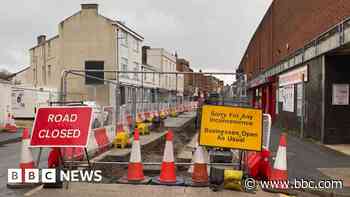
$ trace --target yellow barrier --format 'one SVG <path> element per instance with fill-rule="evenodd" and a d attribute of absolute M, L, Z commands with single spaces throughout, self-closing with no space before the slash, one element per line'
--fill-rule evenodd
<path fill-rule="evenodd" d="M 115 138 L 112 143 L 113 143 L 113 146 L 117 148 L 119 147 L 123 149 L 124 148 L 128 145 L 129 139 L 129 137 L 127 133 L 125 132 L 117 132 L 117 134 Z"/>
<path fill-rule="evenodd" d="M 149 127 L 148 129 L 148 124 L 144 123 L 139 123 L 138 122 L 137 127 L 139 130 L 140 135 L 145 135 L 150 134 Z"/>
<path fill-rule="evenodd" d="M 242 189 L 242 185 L 243 171 L 233 170 L 231 170 L 225 169 L 224 174 L 224 187 L 225 189 L 229 189 L 241 191 L 244 189 Z"/>

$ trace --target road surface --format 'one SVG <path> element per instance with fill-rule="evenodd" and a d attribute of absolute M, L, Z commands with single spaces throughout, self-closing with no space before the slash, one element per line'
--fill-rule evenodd
<path fill-rule="evenodd" d="M 12 197 L 23 196 L 23 193 L 27 191 L 28 190 L 17 189 L 19 190 L 8 189 L 6 185 L 7 185 L 7 169 L 12 168 L 18 168 L 19 166 L 20 155 L 21 149 L 21 142 L 16 142 L 18 143 L 13 143 L 0 146 L 0 196 L 8 196 Z M 47 161 L 47 156 L 49 149 L 45 148 L 47 149 L 43 149 L 42 154 L 40 165 L 41 168 L 46 167 Z M 34 149 L 33 150 L 33 156 L 34 160 L 36 160 L 38 153 L 38 148 Z"/>

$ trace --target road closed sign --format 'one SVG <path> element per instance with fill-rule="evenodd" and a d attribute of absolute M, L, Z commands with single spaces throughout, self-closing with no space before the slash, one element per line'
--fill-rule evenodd
<path fill-rule="evenodd" d="M 74 107 L 43 107 L 38 109 L 36 115 L 32 131 L 31 140 L 30 145 L 34 147 L 86 147 L 87 145 L 92 116 L 92 108 L 90 107 L 72 106 Z"/>
<path fill-rule="evenodd" d="M 202 108 L 202 114 L 200 132 L 200 137 L 199 141 L 200 145 L 206 146 L 227 148 L 257 151 L 261 151 L 262 143 L 262 111 L 258 109 L 244 108 L 228 106 L 222 106 L 204 105 Z"/>

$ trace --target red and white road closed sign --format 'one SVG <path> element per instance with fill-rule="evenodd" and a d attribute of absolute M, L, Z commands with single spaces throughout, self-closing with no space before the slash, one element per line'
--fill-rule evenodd
<path fill-rule="evenodd" d="M 87 145 L 92 116 L 92 108 L 90 107 L 72 106 L 74 107 L 48 107 L 38 108 L 32 132 L 30 145 L 36 147 L 86 147 Z"/>

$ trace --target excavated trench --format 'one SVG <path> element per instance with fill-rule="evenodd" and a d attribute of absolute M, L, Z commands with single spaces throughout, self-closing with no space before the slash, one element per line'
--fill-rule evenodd
<path fill-rule="evenodd" d="M 95 169 L 102 170 L 103 179 L 101 183 L 116 183 L 118 179 L 119 179 L 127 174 L 127 165 L 111 164 L 105 164 L 96 164 Z M 157 162 L 161 163 L 163 158 L 163 154 L 165 143 L 165 138 L 163 137 L 154 142 L 142 148 L 141 152 L 142 162 Z M 194 124 L 187 124 L 185 127 L 174 130 L 174 141 L 173 139 L 174 153 L 175 157 L 183 148 L 187 144 L 191 141 L 195 134 Z M 144 165 L 144 175 L 150 177 L 159 176 L 160 170 L 160 165 Z M 177 166 L 176 172 L 178 176 L 186 177 L 191 175 L 187 171 L 190 166 Z M 122 157 L 112 160 L 109 158 L 104 159 L 103 161 L 111 161 L 128 162 L 130 155 L 126 157 Z"/>

